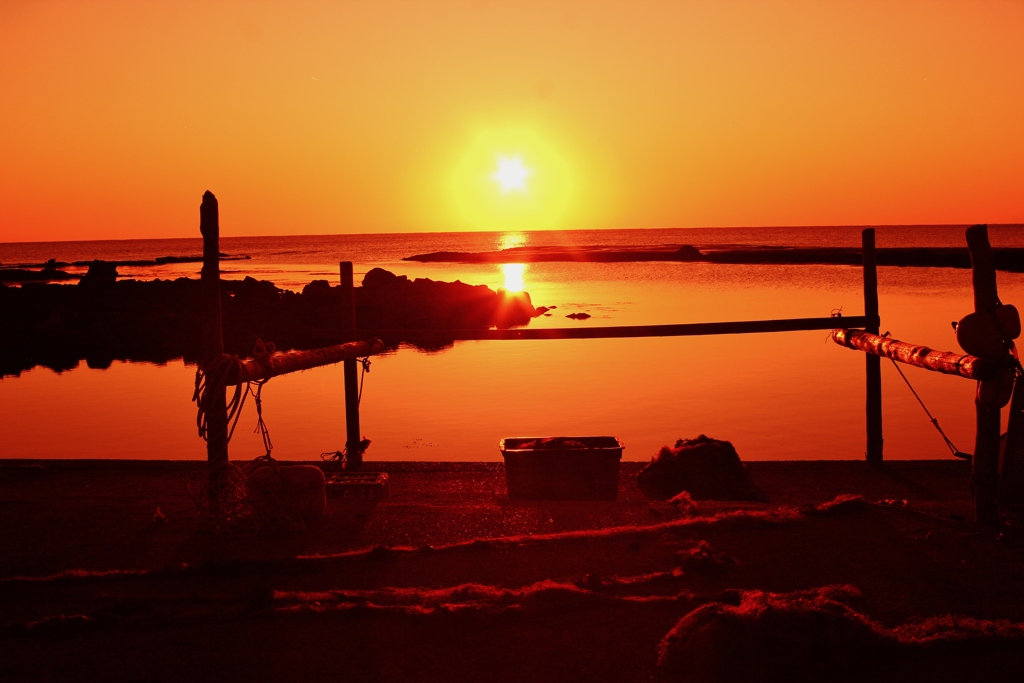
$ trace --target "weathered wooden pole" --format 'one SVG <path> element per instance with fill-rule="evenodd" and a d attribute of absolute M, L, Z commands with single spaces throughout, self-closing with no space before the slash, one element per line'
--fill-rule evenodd
<path fill-rule="evenodd" d="M 224 353 L 219 262 L 219 215 L 217 198 L 207 190 L 203 195 L 200 211 L 200 230 L 204 240 L 203 253 L 204 260 L 201 275 L 202 302 L 203 365 L 208 367 Z M 213 391 L 205 408 L 207 425 L 207 454 L 210 467 L 228 462 L 227 412 L 225 388 L 208 387 L 206 391 Z M 211 477 L 211 496 L 216 495 L 215 482 Z"/>
<path fill-rule="evenodd" d="M 230 368 L 226 374 L 225 385 L 232 386 L 247 382 L 263 381 L 277 376 L 338 363 L 348 360 L 379 353 L 384 349 L 383 343 L 379 339 L 368 342 L 358 341 L 307 350 L 293 350 L 281 352 L 275 352 L 266 359 L 250 359 L 240 360 L 237 365 Z"/>
<path fill-rule="evenodd" d="M 999 377 L 979 381 L 976 396 L 976 434 L 974 456 L 972 462 L 972 490 L 976 519 L 980 524 L 997 525 L 999 521 L 997 500 L 999 483 L 998 465 L 1000 434 L 1000 408 L 998 396 Z M 966 237 L 971 256 L 972 268 L 972 279 L 975 311 L 993 317 L 998 303 L 995 268 L 986 225 L 976 225 L 967 229 Z"/>
<path fill-rule="evenodd" d="M 907 343 L 888 337 L 884 337 L 861 330 L 851 329 L 837 329 L 832 331 L 832 340 L 839 345 L 858 350 L 880 357 L 885 357 L 895 361 L 938 372 L 977 380 L 995 378 L 1004 366 L 1001 360 L 934 350 L 926 346 Z"/>
<path fill-rule="evenodd" d="M 866 357 L 866 420 L 867 442 L 866 458 L 869 463 L 880 464 L 883 459 L 882 408 L 880 357 L 869 353 Z M 880 329 L 877 280 L 875 235 L 873 227 L 862 230 L 864 304 L 867 321 L 865 328 L 867 332 L 877 335 Z"/>
<path fill-rule="evenodd" d="M 343 360 L 343 366 L 346 424 L 346 469 L 359 469 L 362 464 L 361 433 L 359 421 L 359 395 L 357 361 L 354 357 Z M 355 341 L 356 332 L 353 262 L 344 261 L 340 263 L 341 285 L 341 328 L 344 342 Z"/>

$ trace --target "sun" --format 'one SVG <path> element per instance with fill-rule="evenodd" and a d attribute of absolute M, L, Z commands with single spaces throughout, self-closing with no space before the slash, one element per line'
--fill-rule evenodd
<path fill-rule="evenodd" d="M 497 160 L 498 168 L 491 176 L 499 185 L 503 193 L 514 191 L 523 192 L 527 191 L 526 180 L 532 174 L 531 170 L 524 165 L 520 157 L 507 157 L 499 156 Z"/>
<path fill-rule="evenodd" d="M 455 206 L 465 221 L 477 229 L 500 232 L 515 232 L 552 228 L 559 225 L 571 204 L 574 182 L 570 167 L 561 153 L 536 131 L 528 128 L 507 128 L 503 129 L 482 129 L 475 134 L 450 177 L 450 187 Z"/>

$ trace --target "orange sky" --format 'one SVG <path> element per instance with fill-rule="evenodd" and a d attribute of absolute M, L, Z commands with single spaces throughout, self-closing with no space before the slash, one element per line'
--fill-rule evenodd
<path fill-rule="evenodd" d="M 473 145 L 515 131 L 541 144 L 560 170 L 560 208 L 540 215 L 546 227 L 570 228 L 1006 222 L 1024 222 L 1024 2 L 863 1 L 507 2 L 480 0 L 397 2 L 129 2 L 0 1 L 0 241 L 196 236 L 200 195 L 208 188 L 219 195 L 224 235 L 454 230 L 486 227 L 482 212 L 465 208 L 467 185 L 456 179 Z"/>

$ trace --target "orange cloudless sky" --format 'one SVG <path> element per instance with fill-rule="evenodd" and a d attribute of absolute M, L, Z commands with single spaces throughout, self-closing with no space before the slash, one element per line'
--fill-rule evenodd
<path fill-rule="evenodd" d="M 207 188 L 219 196 L 224 235 L 403 232 L 506 228 L 592 228 L 866 224 L 1021 223 L 1024 214 L 1024 3 L 1007 1 L 788 0 L 658 2 L 443 0 L 175 2 L 3 0 L 0 4 L 0 241 L 197 236 L 199 198 Z M 503 186 L 489 174 L 502 163 L 519 173 Z"/>

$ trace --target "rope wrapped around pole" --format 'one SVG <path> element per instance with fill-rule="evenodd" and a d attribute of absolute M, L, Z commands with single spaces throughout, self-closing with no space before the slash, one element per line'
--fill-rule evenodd
<path fill-rule="evenodd" d="M 244 359 L 229 368 L 225 380 L 227 386 L 240 384 L 250 381 L 261 381 L 276 376 L 333 364 L 349 359 L 353 360 L 383 351 L 384 345 L 378 338 L 370 341 L 360 341 L 309 350 L 296 350 L 284 352 L 275 352 L 263 359 Z"/>
<path fill-rule="evenodd" d="M 895 361 L 942 373 L 978 380 L 994 378 L 1004 366 L 1002 360 L 934 350 L 926 346 L 912 344 L 860 330 L 852 329 L 835 329 L 831 337 L 836 344 L 877 356 L 889 358 Z"/>

